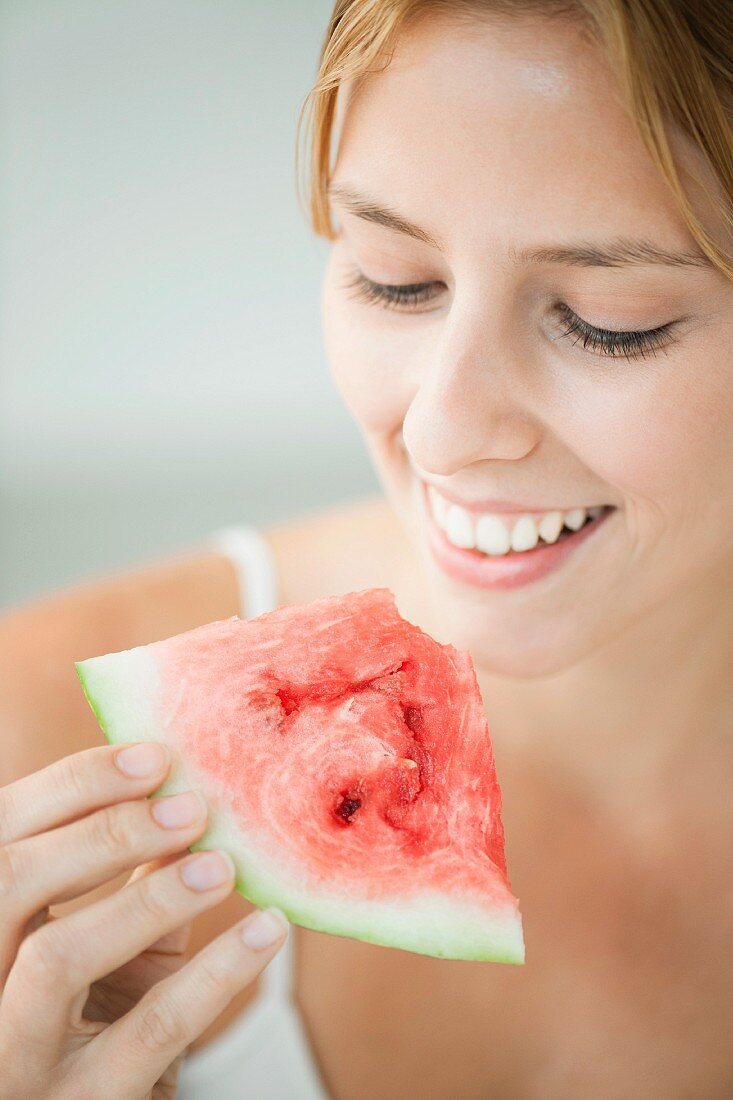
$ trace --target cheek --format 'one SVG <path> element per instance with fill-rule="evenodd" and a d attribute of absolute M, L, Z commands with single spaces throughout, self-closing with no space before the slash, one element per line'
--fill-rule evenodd
<path fill-rule="evenodd" d="M 415 392 L 410 364 L 416 357 L 415 340 L 397 330 L 386 310 L 384 318 L 373 316 L 381 312 L 378 306 L 366 306 L 350 299 L 339 285 L 339 264 L 333 255 L 325 275 L 322 297 L 322 321 L 325 351 L 334 382 L 347 407 L 364 432 L 368 434 L 391 433 L 399 429 Z"/>
<path fill-rule="evenodd" d="M 599 477 L 620 491 L 629 503 L 657 513 L 665 522 L 701 511 L 719 510 L 726 498 L 733 470 L 733 396 L 727 380 L 727 364 L 711 367 L 711 357 L 698 353 L 693 359 L 681 357 L 640 365 L 638 378 L 630 378 L 631 364 L 619 364 L 618 379 L 583 379 L 555 405 L 568 411 L 561 418 L 559 434 Z"/>

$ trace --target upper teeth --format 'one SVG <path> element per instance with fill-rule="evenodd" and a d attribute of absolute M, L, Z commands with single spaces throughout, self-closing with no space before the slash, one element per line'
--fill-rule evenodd
<path fill-rule="evenodd" d="M 446 518 L 445 531 L 450 542 L 455 546 L 466 549 L 471 549 L 475 547 L 475 529 L 473 519 L 467 511 L 458 505 L 452 504 L 448 509 Z"/>
<path fill-rule="evenodd" d="M 510 548 L 511 542 L 509 530 L 505 524 L 495 515 L 483 515 L 478 520 L 476 526 L 476 548 L 488 554 L 498 555 L 506 553 Z"/>
<path fill-rule="evenodd" d="M 489 555 L 502 555 L 511 550 L 518 552 L 534 549 L 540 539 L 546 543 L 555 543 L 564 525 L 572 531 L 580 530 L 587 518 L 596 519 L 602 511 L 602 507 L 576 508 L 565 511 L 551 511 L 537 517 L 527 514 L 511 517 L 507 514 L 476 514 L 454 503 L 449 502 L 431 486 L 428 493 L 432 516 L 437 526 L 444 531 L 449 542 L 462 549 L 477 549 Z"/>

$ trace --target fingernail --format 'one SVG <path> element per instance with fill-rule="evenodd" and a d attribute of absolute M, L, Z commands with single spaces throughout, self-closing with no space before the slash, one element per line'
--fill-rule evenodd
<path fill-rule="evenodd" d="M 168 760 L 168 753 L 166 747 L 159 743 L 152 742 L 137 744 L 119 751 L 114 757 L 117 768 L 127 776 L 133 778 L 146 778 L 162 772 Z"/>
<path fill-rule="evenodd" d="M 197 792 L 191 791 L 154 800 L 151 804 L 151 812 L 157 823 L 164 828 L 179 828 L 191 825 L 203 816 L 205 809 L 203 801 Z"/>
<path fill-rule="evenodd" d="M 288 934 L 289 924 L 284 914 L 280 910 L 272 908 L 265 910 L 258 911 L 251 915 L 241 929 L 241 937 L 247 947 L 254 950 L 261 950 L 271 946 Z"/>
<path fill-rule="evenodd" d="M 227 853 L 218 851 L 197 854 L 183 864 L 181 868 L 181 876 L 185 884 L 190 888 L 197 891 L 204 891 L 221 885 L 234 878 L 235 871 L 233 862 Z"/>

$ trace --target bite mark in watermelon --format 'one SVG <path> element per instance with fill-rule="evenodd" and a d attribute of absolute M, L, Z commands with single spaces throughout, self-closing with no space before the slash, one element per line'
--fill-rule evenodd
<path fill-rule="evenodd" d="M 209 828 L 194 848 L 223 848 L 232 855 L 237 869 L 237 890 L 257 905 L 280 907 L 293 922 L 315 929 L 439 957 L 524 962 L 521 917 L 507 877 L 500 795 L 482 702 L 470 655 L 440 643 L 400 617 L 389 589 L 372 589 L 279 609 L 248 621 L 232 617 L 156 643 L 79 662 L 76 667 L 85 692 L 110 743 L 158 739 L 169 746 L 174 764 L 160 794 L 198 788 L 209 804 Z"/>

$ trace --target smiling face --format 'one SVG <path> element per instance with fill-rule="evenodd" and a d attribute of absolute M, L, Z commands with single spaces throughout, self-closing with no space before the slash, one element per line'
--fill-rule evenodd
<path fill-rule="evenodd" d="M 323 318 L 326 349 L 337 386 L 360 426 L 388 496 L 425 562 L 433 601 L 456 643 L 471 648 L 478 663 L 489 671 L 529 677 L 567 668 L 661 605 L 672 594 L 729 574 L 733 539 L 733 285 L 703 259 L 624 109 L 604 59 L 575 26 L 531 19 L 461 23 L 433 15 L 408 28 L 389 66 L 347 95 L 331 191 L 338 229 L 324 281 Z M 690 192 L 709 228 L 716 233 L 715 210 Z"/>

